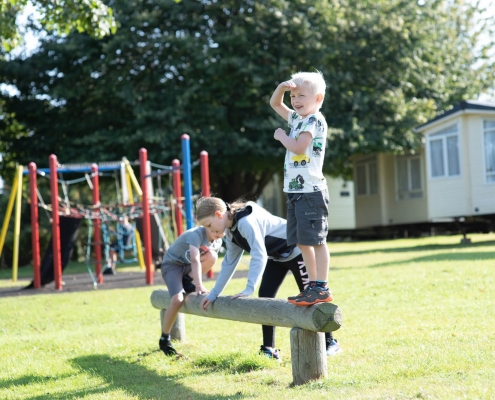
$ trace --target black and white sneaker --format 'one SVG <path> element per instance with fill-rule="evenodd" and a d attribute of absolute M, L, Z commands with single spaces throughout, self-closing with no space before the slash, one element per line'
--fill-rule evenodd
<path fill-rule="evenodd" d="M 337 354 L 341 352 L 342 351 L 338 342 L 336 339 L 331 339 L 333 340 L 327 340 L 326 347 L 326 352 L 328 356 L 332 356 Z"/>
<path fill-rule="evenodd" d="M 260 347 L 260 354 L 261 354 L 269 358 L 271 358 L 278 362 L 281 362 L 281 358 L 277 349 L 269 348 L 268 348 L 263 345 L 261 346 Z"/>

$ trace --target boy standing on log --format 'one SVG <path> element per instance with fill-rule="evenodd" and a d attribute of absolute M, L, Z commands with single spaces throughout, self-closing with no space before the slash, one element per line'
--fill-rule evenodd
<path fill-rule="evenodd" d="M 177 354 L 177 352 L 171 343 L 170 333 L 175 320 L 184 300 L 184 292 L 187 293 L 195 292 L 199 294 L 205 294 L 210 292 L 202 285 L 202 275 L 209 271 L 213 266 L 217 259 L 217 252 L 222 243 L 221 239 L 224 234 L 212 234 L 203 227 L 196 227 L 188 230 L 178 237 L 165 254 L 161 268 L 162 276 L 167 286 L 171 300 L 169 308 L 165 311 L 162 326 L 162 335 L 159 341 L 159 347 L 165 354 L 169 356 Z"/>
<path fill-rule="evenodd" d="M 309 277 L 309 285 L 298 295 L 289 297 L 288 301 L 298 306 L 308 306 L 322 302 L 329 302 L 333 300 L 328 284 L 328 273 L 330 258 L 326 240 L 328 229 L 327 219 L 329 198 L 326 181 L 322 171 L 328 129 L 326 121 L 320 111 L 324 98 L 326 85 L 321 73 L 301 72 L 293 75 L 291 80 L 280 83 L 270 99 L 270 105 L 288 124 L 291 130 L 288 136 L 284 129 L 278 128 L 274 133 L 274 138 L 282 143 L 286 149 L 284 168 L 284 191 L 288 195 L 287 240 L 288 245 L 296 244 L 301 251 Z M 283 100 L 285 91 L 289 91 L 293 110 L 284 105 Z"/>

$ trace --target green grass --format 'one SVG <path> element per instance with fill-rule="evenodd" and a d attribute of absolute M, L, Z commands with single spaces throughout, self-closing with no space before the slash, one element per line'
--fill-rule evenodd
<path fill-rule="evenodd" d="M 149 297 L 154 288 L 162 287 L 159 275 L 156 287 L 0 298 L 0 399 L 60 399 L 73 398 L 96 399 L 293 399 L 322 398 L 359 399 L 495 399 L 495 295 L 495 234 L 471 235 L 472 245 L 460 245 L 460 236 L 370 242 L 329 244 L 331 255 L 330 285 L 344 316 L 343 327 L 335 333 L 343 349 L 343 353 L 328 360 L 328 379 L 292 388 L 289 337 L 289 328 L 277 328 L 277 344 L 283 358 L 281 366 L 256 354 L 261 342 L 261 328 L 256 325 L 186 315 L 187 341 L 175 345 L 184 356 L 177 358 L 166 358 L 156 350 L 160 332 L 159 311 L 151 307 Z M 290 275 L 279 292 L 279 298 L 298 291 Z M 225 294 L 235 294 L 245 286 L 245 279 L 234 279 L 227 288 Z M 13 285 L 7 278 L 1 285 Z"/>

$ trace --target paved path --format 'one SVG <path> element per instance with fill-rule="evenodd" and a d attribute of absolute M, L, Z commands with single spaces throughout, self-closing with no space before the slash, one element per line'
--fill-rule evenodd
<path fill-rule="evenodd" d="M 53 282 L 37 290 L 31 289 L 23 289 L 31 283 L 31 279 L 19 279 L 18 282 L 25 282 L 25 285 L 13 287 L 0 287 L 0 297 L 32 295 L 54 293 L 62 293 L 94 290 L 93 283 L 88 273 L 84 274 L 63 275 L 63 290 L 55 290 L 55 286 Z M 104 283 L 98 285 L 98 290 L 103 290 L 127 288 L 142 287 L 147 286 L 145 282 L 145 272 L 117 272 L 117 275 L 104 275 Z M 154 287 L 165 287 L 160 271 L 154 273 Z M 232 278 L 238 278 L 247 277 L 247 271 L 237 271 Z M 215 273 L 213 280 L 216 280 L 218 273 Z M 204 280 L 211 280 L 205 277 Z"/>

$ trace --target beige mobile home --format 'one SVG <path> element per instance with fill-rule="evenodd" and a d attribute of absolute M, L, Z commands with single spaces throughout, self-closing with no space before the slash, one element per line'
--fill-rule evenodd
<path fill-rule="evenodd" d="M 416 131 L 424 135 L 425 146 L 416 153 L 401 156 L 383 153 L 371 155 L 354 157 L 353 161 L 354 175 L 356 228 L 362 228 L 447 221 L 455 218 L 483 216 L 493 220 L 495 216 L 495 104 L 465 101 L 416 129 Z"/>
<path fill-rule="evenodd" d="M 330 200 L 328 222 L 329 230 L 350 230 L 355 229 L 354 194 L 354 186 L 353 182 L 347 182 L 340 178 L 333 178 L 326 176 Z M 287 198 L 285 193 L 283 193 L 283 182 L 277 174 L 272 179 L 263 190 L 262 194 L 258 200 L 259 204 L 275 215 L 286 218 L 286 204 Z"/>

